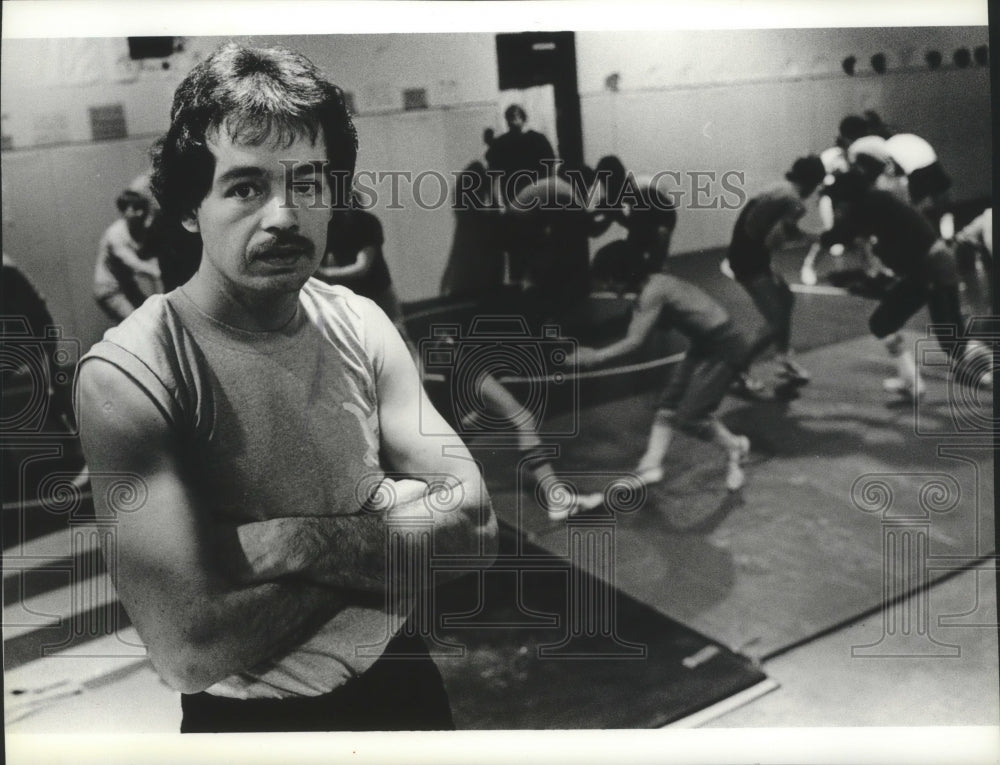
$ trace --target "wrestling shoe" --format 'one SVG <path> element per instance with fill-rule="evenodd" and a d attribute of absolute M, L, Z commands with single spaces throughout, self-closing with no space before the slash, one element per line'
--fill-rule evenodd
<path fill-rule="evenodd" d="M 550 504 L 546 507 L 547 515 L 551 521 L 561 521 L 577 515 L 591 511 L 601 506 L 604 502 L 604 495 L 600 492 L 580 495 L 574 494 L 565 501 Z"/>
<path fill-rule="evenodd" d="M 742 466 L 746 461 L 749 455 L 750 449 L 750 440 L 745 436 L 738 436 L 739 444 L 736 449 L 730 451 L 728 459 L 726 479 L 726 487 L 728 491 L 733 492 L 738 491 L 745 484 L 745 473 Z"/>
<path fill-rule="evenodd" d="M 913 400 L 921 398 L 925 392 L 925 385 L 921 379 L 917 378 L 916 383 L 911 380 L 900 377 L 887 378 L 883 382 L 883 389 L 887 392 L 896 394 L 908 399 Z"/>

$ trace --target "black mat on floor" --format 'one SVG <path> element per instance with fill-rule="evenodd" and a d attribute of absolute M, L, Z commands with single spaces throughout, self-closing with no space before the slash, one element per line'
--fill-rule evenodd
<path fill-rule="evenodd" d="M 448 689 L 459 729 L 514 729 L 645 728 L 659 727 L 688 716 L 765 680 L 766 676 L 746 658 L 671 619 L 525 539 L 505 525 L 498 564 L 488 570 L 463 577 L 437 590 L 435 602 L 436 646 L 432 648 Z M 600 518 L 567 524 L 567 534 L 577 540 L 576 549 L 612 551 L 613 541 Z"/>

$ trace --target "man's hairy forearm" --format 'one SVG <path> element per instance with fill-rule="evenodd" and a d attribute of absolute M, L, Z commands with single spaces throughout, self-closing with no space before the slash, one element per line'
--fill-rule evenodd
<path fill-rule="evenodd" d="M 355 590 L 384 592 L 390 580 L 388 551 L 390 538 L 411 546 L 424 532 L 431 534 L 433 551 L 440 554 L 477 556 L 489 553 L 480 546 L 480 534 L 492 535 L 494 522 L 480 481 L 453 481 L 413 494 L 412 487 L 417 481 L 394 481 L 385 478 L 381 490 L 383 500 L 357 513 L 331 516 L 285 517 L 241 525 L 237 530 L 244 558 L 236 573 L 246 581 L 262 581 L 292 574 L 326 585 Z M 405 486 L 409 487 L 398 495 L 394 489 Z"/>
<path fill-rule="evenodd" d="M 172 687 L 183 692 L 198 692 L 238 672 L 245 671 L 299 643 L 344 606 L 345 599 L 333 589 L 301 580 L 296 582 L 269 582 L 227 589 L 201 602 L 197 613 L 173 630 L 159 629 L 157 634 L 144 638 L 150 646 L 150 657 L 157 670 Z M 142 636 L 144 631 L 139 619 L 136 626 Z"/>

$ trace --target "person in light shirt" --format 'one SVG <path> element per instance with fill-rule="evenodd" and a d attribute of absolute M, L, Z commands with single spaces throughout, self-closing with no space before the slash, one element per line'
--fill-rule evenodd
<path fill-rule="evenodd" d="M 135 311 L 151 295 L 163 292 L 161 273 L 154 241 L 149 237 L 150 200 L 136 190 L 125 189 L 115 201 L 121 217 L 107 228 L 100 239 L 94 272 L 93 291 L 98 305 L 111 320 L 118 323 Z"/>
<path fill-rule="evenodd" d="M 175 92 L 169 129 L 153 150 L 153 188 L 164 214 L 201 239 L 202 256 L 195 276 L 174 291 L 150 298 L 85 354 L 77 375 L 79 427 L 99 518 L 115 520 L 115 548 L 104 552 L 118 595 L 162 679 L 180 693 L 181 732 L 420 730 L 454 728 L 447 691 L 421 633 L 408 622 L 419 600 L 453 574 L 429 570 L 437 554 L 488 566 L 496 554 L 497 525 L 480 472 L 467 449 L 427 399 L 408 349 L 390 319 L 372 300 L 312 278 L 323 257 L 331 211 L 344 207 L 357 155 L 357 136 L 342 93 L 304 56 L 283 48 L 250 48 L 229 42 L 193 68 Z M 138 507 L 118 507 L 122 481 L 142 500 Z"/>
<path fill-rule="evenodd" d="M 925 138 L 910 132 L 894 132 L 884 123 L 876 112 L 869 110 L 864 114 L 870 130 L 870 134 L 847 148 L 852 165 L 860 154 L 867 154 L 883 164 L 887 184 L 891 178 L 906 193 L 908 201 L 912 204 L 934 224 L 942 238 L 950 241 L 954 236 L 954 218 L 949 209 L 952 180 L 945 171 L 932 145 Z"/>

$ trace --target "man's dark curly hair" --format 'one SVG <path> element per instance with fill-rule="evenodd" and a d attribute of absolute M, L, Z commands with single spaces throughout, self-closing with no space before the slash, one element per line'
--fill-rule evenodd
<path fill-rule="evenodd" d="M 228 42 L 193 68 L 177 89 L 172 102 L 169 131 L 155 143 L 150 153 L 153 165 L 151 187 L 165 215 L 177 220 L 193 215 L 211 188 L 215 164 L 206 140 L 215 132 L 222 132 L 234 142 L 255 147 L 271 141 L 276 146 L 289 146 L 299 137 L 306 136 L 315 141 L 321 130 L 324 137 L 334 205 L 345 204 L 349 198 L 358 147 L 357 135 L 341 89 L 329 82 L 315 65 L 299 53 L 279 47 L 251 48 Z"/>

